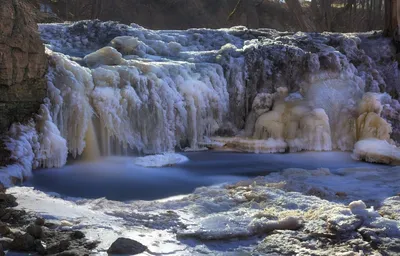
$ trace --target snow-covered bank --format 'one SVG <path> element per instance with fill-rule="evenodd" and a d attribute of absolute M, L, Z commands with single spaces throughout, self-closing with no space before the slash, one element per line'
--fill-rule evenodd
<path fill-rule="evenodd" d="M 288 169 L 282 172 L 234 183 L 230 185 L 198 188 L 193 194 L 154 201 L 135 201 L 126 203 L 101 199 L 96 200 L 59 198 L 25 187 L 15 187 L 8 190 L 17 197 L 21 208 L 38 212 L 49 218 L 66 219 L 74 224 L 73 228 L 80 229 L 85 232 L 88 238 L 101 240 L 100 250 L 106 250 L 116 237 L 123 236 L 132 238 L 146 245 L 154 253 L 178 255 L 237 255 L 241 253 L 255 255 L 271 253 L 283 255 L 395 255 L 400 241 L 400 224 L 398 204 L 392 204 L 399 200 L 397 194 L 400 188 L 400 171 L 398 167 L 384 168 L 352 168 L 337 170 L 335 174 L 326 169 L 311 170 L 297 169 Z"/>

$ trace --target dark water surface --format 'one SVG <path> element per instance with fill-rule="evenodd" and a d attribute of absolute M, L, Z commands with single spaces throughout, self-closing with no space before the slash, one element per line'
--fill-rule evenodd
<path fill-rule="evenodd" d="M 345 152 L 313 152 L 282 154 L 258 154 L 204 151 L 206 152 L 191 152 L 182 154 L 188 157 L 189 161 L 169 167 L 147 168 L 133 164 L 134 157 L 109 157 L 96 162 L 75 162 L 62 168 L 44 169 L 34 171 L 34 176 L 24 184 L 46 192 L 56 192 L 64 196 L 91 198 L 107 197 L 107 199 L 124 201 L 129 200 L 153 200 L 181 194 L 186 194 L 201 186 L 207 186 L 229 182 L 233 182 L 256 176 L 263 175 L 289 168 L 296 168 L 313 169 L 322 167 L 329 168 L 333 171 L 340 168 L 367 166 L 373 165 L 352 160 L 350 154 Z"/>

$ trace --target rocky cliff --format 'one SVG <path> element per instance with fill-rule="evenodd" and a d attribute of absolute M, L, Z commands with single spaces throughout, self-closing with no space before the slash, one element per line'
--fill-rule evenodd
<path fill-rule="evenodd" d="M 34 19 L 31 5 L 25 1 L 17 0 L 0 0 L 0 101 L 0 132 L 5 130 L 14 122 L 21 122 L 31 117 L 33 113 L 37 112 L 42 101 L 46 93 L 46 82 L 44 77 L 47 69 L 47 60 L 43 44 L 37 31 L 37 26 Z"/>

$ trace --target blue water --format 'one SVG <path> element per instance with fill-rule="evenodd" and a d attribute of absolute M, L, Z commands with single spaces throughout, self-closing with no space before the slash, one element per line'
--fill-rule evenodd
<path fill-rule="evenodd" d="M 152 200 L 177 195 L 190 193 L 198 187 L 214 185 L 229 182 L 233 182 L 256 176 L 265 175 L 288 168 L 296 168 L 313 169 L 322 167 L 329 168 L 333 171 L 340 168 L 366 166 L 373 166 L 370 164 L 351 160 L 350 153 L 342 152 L 311 152 L 287 154 L 257 154 L 207 151 L 199 152 L 181 153 L 188 157 L 189 161 L 169 167 L 151 168 L 142 167 L 133 164 L 132 157 L 108 157 L 97 162 L 89 163 L 76 162 L 61 168 L 36 170 L 32 178 L 24 184 L 46 192 L 55 192 L 65 196 L 89 198 L 97 198 L 106 197 L 107 199 L 124 201 L 129 200 Z"/>

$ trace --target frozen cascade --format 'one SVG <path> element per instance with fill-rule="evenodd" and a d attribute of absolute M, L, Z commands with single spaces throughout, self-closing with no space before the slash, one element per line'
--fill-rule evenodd
<path fill-rule="evenodd" d="M 191 63 L 183 61 L 146 61 L 138 59 L 122 59 L 122 55 L 113 48 L 105 47 L 86 56 L 85 61 L 92 69 L 85 68 L 72 61 L 65 55 L 48 50 L 52 66 L 49 73 L 49 92 L 53 111 L 57 125 L 67 139 L 70 152 L 75 156 L 81 154 L 85 145 L 85 134 L 94 112 L 96 116 L 95 129 L 99 137 L 103 155 L 117 154 L 131 150 L 147 153 L 156 153 L 172 151 L 178 146 L 185 145 L 195 149 L 204 136 L 209 136 L 222 126 L 223 117 L 228 113 L 229 96 L 227 90 L 227 84 L 222 67 L 216 64 L 208 63 Z M 81 117 L 72 126 L 68 125 L 72 116 Z"/>
<path fill-rule="evenodd" d="M 66 138 L 69 152 L 75 157 L 81 154 L 85 147 L 85 137 L 88 127 L 89 121 L 92 119 L 93 111 L 89 101 L 89 95 L 93 90 L 94 86 L 91 71 L 87 68 L 81 66 L 75 62 L 69 60 L 65 55 L 47 50 L 49 57 L 49 70 L 47 75 L 48 83 L 48 96 L 50 100 L 50 106 L 52 118 L 54 122 L 59 129 L 63 137 Z"/>
<path fill-rule="evenodd" d="M 336 150 L 351 151 L 356 146 L 353 157 L 363 160 L 394 163 L 398 155 L 390 153 L 397 149 L 395 139 L 400 137 L 399 102 L 384 92 L 393 92 L 399 79 L 398 73 L 388 73 L 396 64 L 391 57 L 395 51 L 388 39 L 370 34 L 300 33 L 280 32 L 268 29 L 250 30 L 244 27 L 235 27 L 228 29 L 192 29 L 184 31 L 151 31 L 135 24 L 125 25 L 114 22 L 83 21 L 69 24 L 42 24 L 39 29 L 49 57 L 48 86 L 48 99 L 38 115 L 30 124 L 13 126 L 7 145 L 17 163 L 26 169 L 20 176 L 27 176 L 30 172 L 30 163 L 18 162 L 24 154 L 33 167 L 63 166 L 68 152 L 73 158 L 82 155 L 87 159 L 95 159 L 100 155 L 119 155 L 137 153 L 153 154 L 173 151 L 177 148 L 195 150 L 205 147 L 224 147 L 253 152 L 322 151 Z M 377 153 L 364 150 L 365 145 L 370 145 L 376 139 L 381 147 L 386 147 L 390 160 L 376 159 Z M 23 152 L 17 149 L 19 144 L 27 149 Z M 371 50 L 370 44 L 381 48 Z M 374 157 L 364 155 L 371 153 Z"/>

